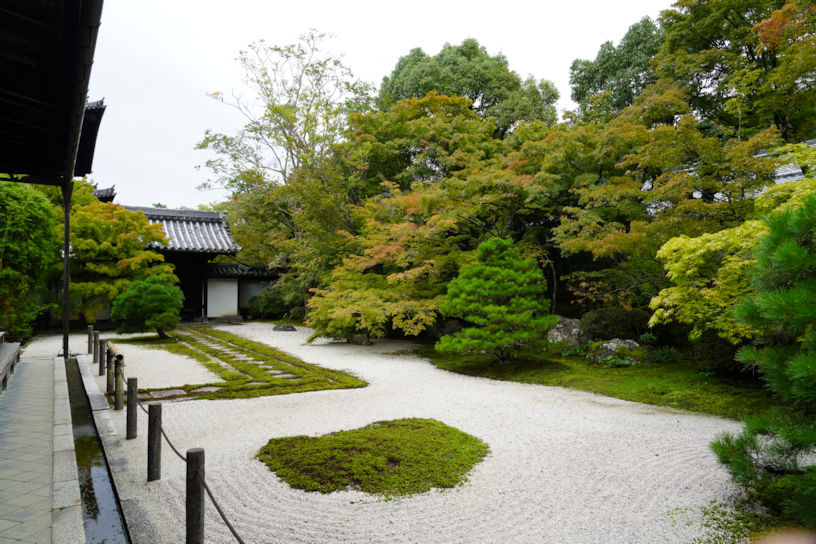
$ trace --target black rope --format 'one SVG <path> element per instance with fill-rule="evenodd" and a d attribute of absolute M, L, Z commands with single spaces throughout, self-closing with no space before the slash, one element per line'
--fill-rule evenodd
<path fill-rule="evenodd" d="M 198 478 L 201 482 L 209 497 L 216 509 L 218 513 L 228 528 L 239 544 L 245 544 L 225 515 L 220 506 L 214 497 L 212 492 L 206 482 L 200 471 L 197 470 L 196 473 Z"/>
<path fill-rule="evenodd" d="M 223 521 L 239 544 L 245 544 L 244 540 L 239 536 L 235 529 L 229 521 L 211 491 L 200 471 L 196 472 L 198 478 L 201 482 L 215 508 Z M 182 461 L 187 462 L 186 457 L 180 453 L 171 441 L 165 431 L 162 425 L 159 425 L 160 432 L 172 450 Z M 137 405 L 144 413 L 149 413 L 138 399 L 138 389 L 137 391 Z M 124 370 L 124 365 L 122 365 L 121 371 L 123 379 L 127 380 Z"/>

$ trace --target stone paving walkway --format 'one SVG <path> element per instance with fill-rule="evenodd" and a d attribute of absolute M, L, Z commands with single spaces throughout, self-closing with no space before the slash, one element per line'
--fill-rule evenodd
<path fill-rule="evenodd" d="M 17 543 L 74 544 L 85 541 L 83 525 L 65 368 L 62 358 L 27 356 L 24 349 L 22 358 L 9 380 L 8 389 L 0 393 L 0 544 Z"/>
<path fill-rule="evenodd" d="M 54 382 L 53 359 L 25 359 L 20 361 L 9 382 L 9 388 L 0 394 L 0 544 L 10 542 L 36 542 L 51 543 L 52 509 L 53 415 Z"/>

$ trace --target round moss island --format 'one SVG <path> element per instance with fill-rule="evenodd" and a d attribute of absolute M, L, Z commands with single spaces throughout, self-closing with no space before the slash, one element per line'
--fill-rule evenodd
<path fill-rule="evenodd" d="M 451 488 L 466 481 L 466 475 L 489 451 L 488 446 L 478 438 L 435 420 L 411 418 L 376 422 L 359 429 L 338 432 L 318 437 L 298 436 L 273 439 L 258 451 L 257 457 L 290 486 L 308 491 L 327 493 L 348 488 L 388 496 L 407 495 L 427 491 L 433 488 Z"/>

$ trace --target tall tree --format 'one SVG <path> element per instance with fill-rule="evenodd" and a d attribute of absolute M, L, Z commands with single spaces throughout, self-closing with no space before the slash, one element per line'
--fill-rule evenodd
<path fill-rule="evenodd" d="M 555 103 L 559 97 L 555 86 L 547 80 L 535 81 L 532 77 L 522 81 L 519 75 L 509 69 L 508 60 L 501 54 L 492 56 L 474 39 L 465 39 L 461 45 L 446 44 L 436 56 L 430 56 L 418 48 L 400 58 L 391 74 L 383 79 L 378 99 L 381 109 L 387 109 L 396 102 L 410 98 L 420 98 L 432 91 L 442 95 L 467 97 L 471 102 L 471 108 L 482 118 L 490 116 L 496 117 L 500 133 L 507 133 L 517 122 L 539 120 L 552 124 L 557 120 Z"/>
<path fill-rule="evenodd" d="M 632 104 L 635 98 L 650 84 L 655 82 L 657 78 L 650 66 L 650 62 L 663 40 L 663 34 L 660 28 L 647 16 L 629 28 L 617 47 L 610 40 L 602 44 L 594 60 L 576 59 L 572 64 L 570 70 L 571 97 L 579 106 L 580 111 L 585 114 L 591 109 L 592 105 L 590 100 L 593 96 L 605 91 L 610 93 L 610 105 L 614 110 L 619 111 Z"/>
<path fill-rule="evenodd" d="M 24 336 L 31 333 L 31 323 L 47 304 L 46 283 L 49 265 L 57 261 L 59 253 L 55 230 L 57 215 L 47 198 L 32 186 L 25 184 L 0 181 L 0 329 L 14 336 Z"/>
<path fill-rule="evenodd" d="M 671 79 L 687 95 L 694 110 L 713 130 L 749 137 L 773 124 L 777 126 L 786 141 L 798 141 L 810 137 L 816 125 L 813 114 L 816 95 L 816 54 L 816 12 L 810 2 L 794 0 L 787 3 L 783 0 L 678 0 L 672 9 L 662 12 L 660 21 L 665 31 L 665 40 L 655 58 L 658 77 Z"/>
<path fill-rule="evenodd" d="M 338 230 L 354 232 L 356 228 L 350 209 L 362 199 L 357 177 L 358 163 L 354 149 L 345 154 L 337 146 L 344 140 L 348 114 L 368 110 L 370 87 L 354 78 L 350 70 L 341 61 L 323 50 L 324 35 L 311 30 L 292 45 L 272 46 L 262 42 L 254 43 L 238 57 L 253 95 L 229 100 L 221 93 L 212 93 L 213 97 L 239 110 L 248 122 L 234 137 L 209 131 L 197 147 L 214 151 L 217 157 L 206 162 L 216 176 L 209 184 L 223 186 L 232 192 L 233 205 L 227 206 L 228 218 L 242 242 L 247 245 L 247 257 L 252 260 L 264 260 L 283 269 L 286 283 L 300 295 L 292 298 L 302 303 L 311 288 L 321 285 L 328 273 L 345 252 Z"/>

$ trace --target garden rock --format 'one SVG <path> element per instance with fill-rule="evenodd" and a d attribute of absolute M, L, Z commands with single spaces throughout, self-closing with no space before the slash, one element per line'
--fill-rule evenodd
<path fill-rule="evenodd" d="M 551 328 L 547 333 L 547 339 L 549 343 L 562 343 L 568 346 L 583 344 L 590 338 L 581 327 L 580 320 L 571 318 L 559 317 L 558 323 Z"/>
<path fill-rule="evenodd" d="M 616 338 L 600 344 L 593 347 L 587 358 L 595 362 L 599 362 L 608 357 L 613 356 L 617 356 L 627 360 L 634 365 L 636 361 L 631 357 L 624 353 L 641 347 L 634 340 Z"/>
<path fill-rule="evenodd" d="M 285 331 L 289 332 L 296 331 L 295 327 L 289 324 L 278 324 L 280 325 L 275 325 L 273 328 L 274 331 Z"/>

